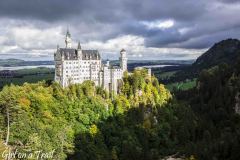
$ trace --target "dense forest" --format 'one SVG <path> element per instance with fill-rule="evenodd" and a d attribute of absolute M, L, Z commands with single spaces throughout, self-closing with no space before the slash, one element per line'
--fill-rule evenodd
<path fill-rule="evenodd" d="M 218 65 L 207 70 L 203 70 L 200 75 L 197 82 L 197 87 L 193 89 L 186 91 L 176 91 L 175 95 L 179 101 L 183 101 L 188 103 L 197 118 L 197 126 L 193 135 L 192 147 L 190 153 L 192 153 L 200 159 L 212 160 L 213 159 L 228 159 L 235 160 L 240 158 L 239 147 L 240 149 L 240 105 L 239 101 L 240 85 L 240 59 L 233 65 L 228 65 L 225 63 Z"/>
<path fill-rule="evenodd" d="M 132 75 L 125 75 L 121 94 L 117 95 L 111 94 L 95 86 L 91 81 L 87 81 L 82 84 L 77 85 L 73 85 L 68 88 L 64 89 L 57 84 L 48 84 L 44 82 L 33 84 L 26 83 L 21 86 L 10 85 L 4 87 L 0 94 L 1 118 L 1 133 L 6 144 L 13 149 L 23 150 L 24 152 L 41 150 L 47 152 L 55 149 L 55 159 L 123 159 L 135 159 L 139 158 L 146 159 L 151 159 L 175 152 L 171 147 L 180 142 L 172 141 L 177 136 L 169 134 L 173 128 L 177 133 L 177 123 L 183 123 L 181 117 L 179 121 L 174 121 L 179 115 L 174 116 L 179 108 L 174 105 L 167 107 L 172 98 L 170 92 L 160 85 L 155 77 L 149 77 L 146 70 L 135 70 Z M 169 121 L 175 122 L 172 125 Z M 8 125 L 10 130 L 8 135 Z"/>
<path fill-rule="evenodd" d="M 175 90 L 171 93 L 166 89 L 164 85 L 159 83 L 156 77 L 148 75 L 146 70 L 142 69 L 134 70 L 132 74 L 124 74 L 123 83 L 120 94 L 109 93 L 101 88 L 94 86 L 94 82 L 86 81 L 82 84 L 72 85 L 64 89 L 57 84 L 43 81 L 38 83 L 26 83 L 20 86 L 14 85 L 5 86 L 0 93 L 0 126 L 2 142 L 13 151 L 32 152 L 36 151 L 49 152 L 54 150 L 53 159 L 86 160 L 154 160 L 163 159 L 169 156 L 192 160 L 196 159 L 203 160 L 235 160 L 240 159 L 240 65 L 240 52 L 236 52 L 235 56 L 230 63 L 223 61 L 202 69 L 196 77 L 196 87 L 188 90 Z"/>

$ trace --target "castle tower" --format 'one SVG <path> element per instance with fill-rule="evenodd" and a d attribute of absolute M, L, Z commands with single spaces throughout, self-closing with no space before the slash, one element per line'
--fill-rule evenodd
<path fill-rule="evenodd" d="M 124 71 L 127 71 L 127 56 L 125 48 L 124 50 L 123 48 L 120 52 L 120 66 L 124 73 Z"/>
<path fill-rule="evenodd" d="M 66 48 L 71 48 L 72 47 L 71 44 L 71 35 L 68 29 L 67 30 L 66 36 L 65 40 Z"/>
<path fill-rule="evenodd" d="M 110 62 L 109 59 L 107 59 L 106 64 L 107 68 L 108 67 L 110 66 Z"/>
<path fill-rule="evenodd" d="M 77 51 L 78 55 L 78 59 L 81 60 L 82 60 L 82 51 L 81 46 L 79 41 L 78 44 Z"/>

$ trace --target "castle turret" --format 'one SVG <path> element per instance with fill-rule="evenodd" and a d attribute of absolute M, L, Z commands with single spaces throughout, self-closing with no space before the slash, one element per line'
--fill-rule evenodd
<path fill-rule="evenodd" d="M 120 66 L 123 71 L 127 71 L 127 54 L 125 49 L 122 49 L 120 52 Z"/>
<path fill-rule="evenodd" d="M 79 41 L 78 44 L 77 51 L 78 55 L 78 59 L 81 60 L 82 58 L 82 51 L 81 46 Z"/>
<path fill-rule="evenodd" d="M 109 59 L 107 59 L 106 64 L 107 68 L 108 67 L 110 66 L 110 62 Z"/>
<path fill-rule="evenodd" d="M 71 35 L 68 29 L 67 31 L 65 40 L 66 48 L 71 48 L 72 47 L 71 44 Z"/>
<path fill-rule="evenodd" d="M 54 51 L 54 59 L 55 59 L 59 51 L 59 45 L 57 45 L 57 49 L 55 53 Z"/>

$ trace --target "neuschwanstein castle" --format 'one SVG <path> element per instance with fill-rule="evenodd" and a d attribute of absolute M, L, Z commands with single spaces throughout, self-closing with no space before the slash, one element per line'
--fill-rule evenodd
<path fill-rule="evenodd" d="M 94 81 L 95 85 L 100 86 L 109 91 L 117 93 L 120 83 L 121 85 L 123 74 L 127 70 L 127 57 L 126 52 L 123 48 L 120 52 L 120 66 L 111 66 L 108 60 L 106 64 L 102 63 L 101 57 L 98 50 L 83 50 L 79 42 L 77 48 L 77 49 L 71 47 L 71 34 L 67 31 L 65 40 L 66 48 L 61 48 L 57 47 L 57 51 L 54 53 L 55 67 L 55 81 L 59 83 L 63 88 L 71 84 L 81 83 L 87 80 Z"/>

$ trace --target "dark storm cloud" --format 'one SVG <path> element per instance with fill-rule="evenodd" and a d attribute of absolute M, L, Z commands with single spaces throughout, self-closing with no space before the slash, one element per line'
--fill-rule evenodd
<path fill-rule="evenodd" d="M 183 0 L 185 1 L 174 0 L 100 0 L 15 0 L 0 1 L 0 17 L 9 18 L 33 20 L 39 20 L 49 24 L 56 23 L 70 26 L 74 33 L 78 34 L 85 40 L 97 40 L 106 41 L 117 36 L 129 34 L 144 37 L 146 47 L 168 47 L 191 48 L 205 48 L 210 47 L 213 43 L 226 38 L 234 37 L 239 39 L 239 34 L 240 18 L 237 17 L 240 7 L 237 3 L 240 0 Z M 174 21 L 174 26 L 165 29 L 157 28 L 150 28 L 140 22 L 148 22 L 163 21 L 170 20 Z M 185 29 L 187 32 L 180 32 Z M 235 6 L 231 5 L 233 2 Z"/>
<path fill-rule="evenodd" d="M 78 12 L 78 7 L 75 6 L 81 5 L 78 3 L 80 2 L 75 2 L 78 4 L 74 5 L 73 5 L 67 1 L 49 0 L 51 1 L 45 0 L 33 0 L 35 1 L 29 0 L 20 0 L 22 1 L 16 0 L 9 0 L 5 1 L 0 1 L 0 16 L 4 17 L 25 18 L 35 18 L 44 20 L 48 21 L 49 20 L 56 20 L 61 18 L 65 18 L 69 16 L 73 15 Z"/>
<path fill-rule="evenodd" d="M 121 19 L 124 20 L 125 18 L 134 17 L 140 20 L 152 20 L 162 18 L 169 18 L 169 17 L 183 20 L 192 19 L 200 15 L 204 9 L 204 3 L 199 2 L 194 0 L 184 0 L 180 5 L 178 0 L 159 1 L 153 0 L 142 0 L 138 1 L 124 0 L 105 0 L 101 1 L 95 0 L 20 0 L 7 0 L 3 1 L 0 1 L 0 16 L 16 17 L 21 18 L 38 18 L 44 20 L 58 20 L 67 18 L 72 17 L 77 17 L 81 19 L 93 19 L 104 22 L 107 21 L 117 21 Z"/>
<path fill-rule="evenodd" d="M 230 30 L 217 32 L 209 35 L 206 35 L 191 39 L 182 43 L 181 46 L 181 47 L 186 48 L 193 48 L 198 49 L 207 48 L 214 44 L 218 42 L 218 41 L 215 40 L 223 40 L 231 38 L 235 39 L 239 39 L 240 37 L 240 31 L 239 33 L 240 27 L 238 27 Z M 179 47 L 178 44 L 173 44 L 172 47 Z"/>
<path fill-rule="evenodd" d="M 39 19 L 44 21 L 48 21 L 65 20 L 69 18 L 79 19 L 79 21 L 84 20 L 89 20 L 89 21 L 98 19 L 100 21 L 114 21 L 119 16 L 117 12 L 114 12 L 119 3 L 117 0 L 116 2 L 109 0 L 100 1 L 94 0 L 85 0 L 87 1 L 79 0 L 20 0 L 22 1 L 16 0 L 9 0 L 5 1 L 0 1 L 0 16 L 3 17 L 24 18 L 31 19 Z"/>
<path fill-rule="evenodd" d="M 194 19 L 200 15 L 205 11 L 205 5 L 203 2 L 194 0 L 186 0 L 179 2 L 179 0 L 170 0 L 166 1 L 162 0 L 158 1 L 152 0 L 142 0 L 140 1 L 126 1 L 125 7 L 127 8 L 126 10 L 132 12 L 130 13 L 139 20 L 153 20 L 158 19 L 160 18 L 165 19 L 169 18 L 176 19 L 183 21 Z"/>
<path fill-rule="evenodd" d="M 220 2 L 227 3 L 240 3 L 240 0 L 219 0 Z"/>
<path fill-rule="evenodd" d="M 153 0 L 143 0 L 139 1 L 123 0 L 105 0 L 101 1 L 95 0 L 20 0 L 9 0 L 5 1 L 0 1 L 0 16 L 5 17 L 28 18 L 33 19 L 35 18 L 47 21 L 64 20 L 68 18 L 72 18 L 81 20 L 86 21 L 114 22 L 118 21 L 120 23 L 123 21 L 131 19 L 142 20 L 150 20 L 170 18 L 176 19 L 184 21 L 198 17 L 204 10 L 204 3 L 199 2 L 194 0 L 184 0 L 180 5 L 178 0 L 159 1 Z"/>

